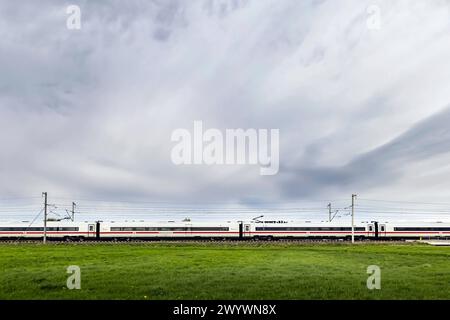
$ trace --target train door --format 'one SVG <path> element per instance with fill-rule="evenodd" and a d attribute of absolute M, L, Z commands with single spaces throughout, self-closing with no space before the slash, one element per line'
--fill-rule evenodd
<path fill-rule="evenodd" d="M 367 236 L 372 238 L 376 237 L 375 223 L 374 225 L 374 223 L 370 223 L 369 225 L 368 223 L 367 232 Z"/>
<path fill-rule="evenodd" d="M 243 228 L 244 230 L 244 237 L 250 237 L 251 235 L 251 225 L 249 224 L 244 224 Z"/>
<path fill-rule="evenodd" d="M 379 236 L 382 237 L 386 237 L 386 225 L 384 224 L 379 224 L 378 229 L 379 229 L 378 232 Z"/>
<path fill-rule="evenodd" d="M 91 238 L 96 237 L 96 230 L 95 226 L 97 225 L 93 224 L 88 224 L 88 237 Z"/>

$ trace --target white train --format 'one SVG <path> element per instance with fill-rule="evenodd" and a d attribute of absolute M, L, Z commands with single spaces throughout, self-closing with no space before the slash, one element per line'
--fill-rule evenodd
<path fill-rule="evenodd" d="M 129 239 L 196 239 L 200 238 L 215 239 L 265 239 L 314 238 L 318 239 L 327 238 L 343 239 L 350 238 L 352 234 L 352 228 L 348 223 L 334 222 L 299 222 L 279 220 L 275 221 L 249 220 L 250 221 L 196 222 L 186 221 L 180 222 L 170 221 L 162 222 L 140 221 L 113 221 L 109 222 L 97 221 L 93 222 L 47 221 L 47 239 L 81 240 L 86 239 L 109 240 L 114 239 L 120 240 Z M 373 222 L 362 222 L 355 225 L 354 234 L 356 239 L 407 239 L 430 238 L 450 238 L 450 223 L 436 222 Z M 30 222 L 10 223 L 0 223 L 0 239 L 27 239 L 42 238 L 44 233 L 43 224 L 30 226 Z"/>

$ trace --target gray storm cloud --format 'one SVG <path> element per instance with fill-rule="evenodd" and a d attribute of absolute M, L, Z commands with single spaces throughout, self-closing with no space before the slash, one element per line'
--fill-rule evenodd
<path fill-rule="evenodd" d="M 396 196 L 447 199 L 450 195 L 450 168 L 445 162 L 450 159 L 450 138 L 448 129 L 450 94 L 450 9 L 447 1 L 375 1 L 381 12 L 380 30 L 367 28 L 369 1 L 238 1 L 71 1 L 12 1 L 0 0 L 0 176 L 0 193 L 4 195 L 39 195 L 41 191 L 106 199 L 158 199 L 168 201 L 197 200 L 218 200 L 231 202 L 321 198 L 349 195 L 353 192 L 382 197 Z M 237 128 L 280 129 L 280 170 L 277 176 L 260 176 L 255 166 L 175 166 L 171 161 L 171 133 L 178 128 L 192 129 L 194 120 L 201 120 L 206 127 L 222 130 Z M 67 30 L 65 7 L 70 4 L 80 5 L 82 15 L 82 30 Z"/>

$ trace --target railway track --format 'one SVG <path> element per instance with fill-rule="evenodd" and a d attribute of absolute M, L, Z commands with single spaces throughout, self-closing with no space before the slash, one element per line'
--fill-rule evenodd
<path fill-rule="evenodd" d="M 154 239 L 142 240 L 94 240 L 86 239 L 79 241 L 52 240 L 48 239 L 47 244 L 52 245 L 65 244 L 84 245 L 107 244 L 115 245 L 116 244 L 222 244 L 239 246 L 240 245 L 256 245 L 254 246 L 272 244 L 276 245 L 289 244 L 338 244 L 350 244 L 351 241 L 340 239 L 279 239 L 273 240 L 237 239 L 227 239 L 223 240 L 215 239 L 183 240 Z M 405 244 L 409 242 L 402 240 L 369 240 L 363 240 L 355 241 L 355 245 L 362 244 Z M 0 244 L 9 244 L 13 245 L 28 244 L 42 244 L 42 240 L 36 239 L 8 240 L 0 240 Z"/>

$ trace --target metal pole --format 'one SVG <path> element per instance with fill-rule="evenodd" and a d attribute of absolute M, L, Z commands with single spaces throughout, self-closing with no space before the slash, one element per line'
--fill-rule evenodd
<path fill-rule="evenodd" d="M 328 204 L 329 214 L 329 222 L 331 222 L 331 203 Z"/>
<path fill-rule="evenodd" d="M 43 192 L 42 194 L 44 197 L 44 234 L 43 241 L 44 245 L 46 243 L 47 233 L 47 205 L 48 207 L 47 200 L 47 192 Z"/>
<path fill-rule="evenodd" d="M 75 202 L 72 202 L 72 215 L 71 220 L 74 221 L 74 217 L 76 204 Z"/>
<path fill-rule="evenodd" d="M 352 243 L 354 243 L 355 242 L 354 237 L 355 237 L 354 222 L 354 206 L 355 202 L 356 194 L 352 194 Z"/>

